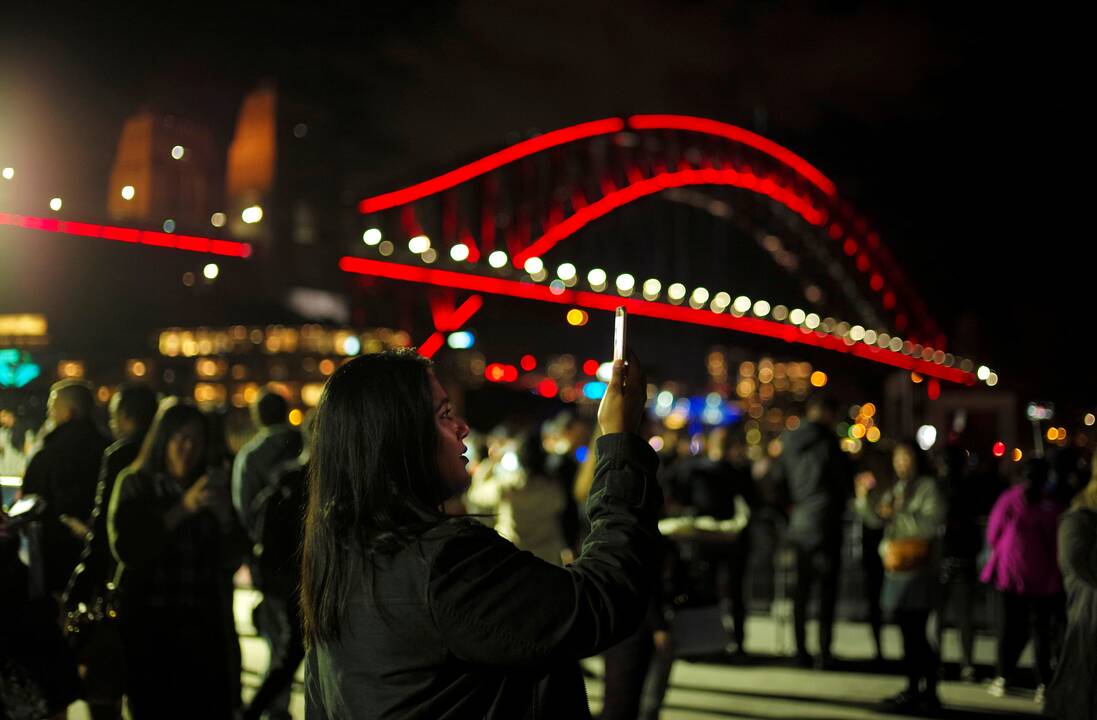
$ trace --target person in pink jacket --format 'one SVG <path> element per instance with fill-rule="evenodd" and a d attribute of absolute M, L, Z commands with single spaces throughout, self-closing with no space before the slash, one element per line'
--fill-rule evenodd
<path fill-rule="evenodd" d="M 997 676 L 988 690 L 992 695 L 1003 696 L 1030 635 L 1034 638 L 1038 687 L 1036 701 L 1042 703 L 1044 686 L 1051 678 L 1051 620 L 1057 613 L 1061 601 L 1062 581 L 1057 562 L 1057 521 L 1064 508 L 1046 492 L 1050 465 L 1041 457 L 1026 465 L 1024 482 L 1005 491 L 997 500 L 989 517 L 987 534 L 990 556 L 982 574 L 982 581 L 994 585 L 1000 597 L 1001 609 L 998 643 Z"/>

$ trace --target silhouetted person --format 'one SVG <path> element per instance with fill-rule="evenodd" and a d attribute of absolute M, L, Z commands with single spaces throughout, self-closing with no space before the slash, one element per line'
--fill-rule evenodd
<path fill-rule="evenodd" d="M 1097 716 L 1097 593 L 1097 477 L 1075 496 L 1072 508 L 1062 516 L 1058 530 L 1058 561 L 1067 595 L 1067 624 L 1063 646 L 1055 674 L 1048 686 L 1045 713 L 1059 720 L 1091 720 Z"/>
<path fill-rule="evenodd" d="M 697 595 L 719 599 L 724 615 L 724 623 L 729 635 L 729 650 L 740 656 L 745 653 L 745 620 L 746 616 L 745 579 L 750 550 L 749 526 L 752 510 L 758 501 L 741 442 L 737 444 L 729 429 L 720 427 L 712 430 L 707 437 L 703 454 L 684 461 L 676 497 L 686 513 L 671 523 L 671 534 L 685 542 L 694 566 L 693 576 L 700 586 L 693 589 Z"/>
<path fill-rule="evenodd" d="M 271 389 L 263 389 L 250 409 L 258 433 L 241 448 L 233 463 L 232 482 L 233 503 L 242 524 L 254 545 L 262 540 L 258 537 L 259 517 L 262 506 L 256 499 L 271 497 L 265 491 L 276 478 L 275 470 L 298 456 L 303 448 L 302 433 L 288 423 L 289 405 L 282 395 Z M 271 659 L 285 654 L 290 637 L 287 629 L 293 620 L 294 613 L 290 606 L 296 601 L 291 589 L 286 589 L 278 583 L 267 583 L 260 565 L 253 560 L 249 563 L 254 584 L 263 594 L 262 601 L 253 614 L 258 631 L 267 643 Z M 288 718 L 289 689 L 271 701 L 267 712 L 271 720 Z"/>
<path fill-rule="evenodd" d="M 109 545 L 107 525 L 108 506 L 117 478 L 121 472 L 135 461 L 157 409 L 156 393 L 146 385 L 125 383 L 120 386 L 110 400 L 110 428 L 115 441 L 103 454 L 87 540 L 78 565 L 70 578 L 64 597 L 70 631 L 79 650 L 81 664 L 84 668 L 85 697 L 94 720 L 120 717 L 124 683 L 121 642 L 112 618 L 104 615 L 113 609 L 113 585 L 117 567 Z"/>
<path fill-rule="evenodd" d="M 968 454 L 962 447 L 950 446 L 945 449 L 941 471 L 942 483 L 947 507 L 940 565 L 937 622 L 937 647 L 942 648 L 945 621 L 951 612 L 961 640 L 961 679 L 968 681 L 976 679 L 973 657 L 975 636 L 973 610 L 974 595 L 977 584 L 977 557 L 982 548 L 983 542 L 979 519 L 986 511 L 981 502 L 980 490 L 970 472 Z"/>
<path fill-rule="evenodd" d="M 46 501 L 45 513 L 42 518 L 42 534 L 46 590 L 59 595 L 63 592 L 83 550 L 93 508 L 102 455 L 108 443 L 92 421 L 94 400 L 90 384 L 77 380 L 63 380 L 51 386 L 47 407 L 47 421 L 53 427 L 44 438 L 42 449 L 32 457 L 26 469 L 21 493 L 41 495 Z"/>
<path fill-rule="evenodd" d="M 409 352 L 388 352 L 351 359 L 330 376 L 318 407 L 309 468 L 309 501 L 304 542 L 302 600 L 307 645 L 306 700 L 309 718 L 347 717 L 590 718 L 579 659 L 600 652 L 635 631 L 646 609 L 654 578 L 657 541 L 656 517 L 661 500 L 654 478 L 657 457 L 637 433 L 643 413 L 646 386 L 637 362 L 616 366 L 598 415 L 605 434 L 598 442 L 599 465 L 588 504 L 592 528 L 579 558 L 566 569 L 519 550 L 492 530 L 469 518 L 450 518 L 441 510 L 445 500 L 469 487 L 463 438 L 469 433 L 425 360 Z"/>
<path fill-rule="evenodd" d="M 787 536 L 796 553 L 796 586 L 794 598 L 794 622 L 798 661 L 803 667 L 812 665 L 806 644 L 807 609 L 813 586 L 818 585 L 820 589 L 819 631 L 820 663 L 824 668 L 832 665 L 831 650 L 835 609 L 838 591 L 844 514 L 852 486 L 852 465 L 841 449 L 834 428 L 838 405 L 827 395 L 816 395 L 808 400 L 803 424 L 796 429 L 783 433 L 780 439 L 782 451 L 775 465 L 775 471 L 790 509 Z"/>
<path fill-rule="evenodd" d="M 281 699 L 289 696 L 296 671 L 305 657 L 298 589 L 300 585 L 300 545 L 302 538 L 306 492 L 307 458 L 303 456 L 289 461 L 273 471 L 271 480 L 255 499 L 258 509 L 254 530 L 258 551 L 251 562 L 263 579 L 264 596 L 285 599 L 287 614 L 283 617 L 272 617 L 277 624 L 263 628 L 268 636 L 274 636 L 269 664 L 262 682 L 243 714 L 243 720 L 258 720 L 266 710 L 268 718 L 279 717 L 285 707 Z M 276 710 L 272 713 L 269 708 L 276 703 Z"/>

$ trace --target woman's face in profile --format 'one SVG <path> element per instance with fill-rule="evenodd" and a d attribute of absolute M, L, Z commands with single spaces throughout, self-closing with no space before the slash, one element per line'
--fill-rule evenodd
<path fill-rule="evenodd" d="M 439 440 L 437 464 L 444 483 L 454 497 L 469 488 L 470 478 L 467 468 L 468 459 L 465 455 L 467 449 L 463 441 L 469 433 L 469 429 L 463 418 L 459 417 L 452 408 L 447 394 L 438 381 L 433 372 L 429 372 L 434 416 Z"/>
<path fill-rule="evenodd" d="M 169 475 L 176 479 L 185 479 L 191 472 L 204 451 L 204 445 L 201 426 L 195 423 L 189 423 L 171 436 L 168 441 L 166 451 L 166 464 Z"/>

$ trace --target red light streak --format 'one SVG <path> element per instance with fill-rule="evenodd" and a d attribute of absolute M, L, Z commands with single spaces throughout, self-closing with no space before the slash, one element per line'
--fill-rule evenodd
<path fill-rule="evenodd" d="M 520 159 L 553 147 L 595 136 L 618 132 L 624 128 L 624 122 L 619 118 L 609 118 L 563 128 L 523 141 L 442 175 L 395 191 L 362 200 L 358 209 L 364 214 L 378 211 L 409 203 L 455 186 Z"/>
<path fill-rule="evenodd" d="M 252 251 L 250 244 L 246 243 L 202 237 L 172 234 L 154 231 L 126 228 L 5 213 L 0 213 L 0 225 L 7 225 L 21 228 L 146 245 L 150 246 L 231 257 L 248 258 Z"/>
<path fill-rule="evenodd" d="M 360 213 L 367 214 L 406 204 L 453 187 L 520 159 L 560 145 L 592 137 L 619 132 L 625 128 L 622 118 L 606 118 L 559 129 L 519 143 L 441 175 L 401 189 L 364 199 L 359 204 Z M 656 115 L 632 115 L 628 120 L 628 126 L 635 130 L 679 130 L 721 137 L 753 148 L 785 164 L 829 196 L 836 195 L 836 186 L 811 164 L 790 150 L 760 135 L 736 126 L 709 119 L 682 115 Z"/>
<path fill-rule="evenodd" d="M 445 328 L 439 328 L 449 331 L 455 331 L 461 328 L 483 305 L 483 301 L 481 295 L 472 295 L 452 313 L 447 322 Z"/>
<path fill-rule="evenodd" d="M 531 245 L 513 257 L 514 267 L 522 268 L 527 258 L 543 255 L 558 243 L 592 222 L 625 205 L 646 196 L 654 194 L 666 189 L 691 185 L 727 185 L 751 190 L 763 194 L 784 205 L 813 225 L 821 225 L 825 220 L 825 214 L 813 207 L 807 199 L 778 186 L 769 179 L 730 169 L 720 170 L 709 169 L 705 170 L 685 170 L 663 173 L 613 192 L 577 211 L 561 223 L 549 229 Z"/>
<path fill-rule="evenodd" d="M 689 131 L 718 136 L 749 146 L 778 160 L 791 168 L 829 196 L 835 196 L 836 186 L 817 169 L 798 155 L 771 140 L 739 127 L 713 120 L 683 115 L 655 114 L 653 115 L 632 115 L 628 120 L 629 127 L 637 130 L 664 129 Z"/>
<path fill-rule="evenodd" d="M 440 332 L 434 332 L 418 349 L 419 354 L 426 358 L 432 358 L 435 353 L 440 349 L 444 341 L 444 334 Z"/>
<path fill-rule="evenodd" d="M 975 376 L 971 373 L 861 343 L 848 344 L 840 337 L 804 331 L 797 327 L 763 319 L 743 317 L 631 298 L 622 298 L 591 292 L 568 289 L 556 296 L 547 286 L 477 275 L 346 256 L 339 261 L 340 268 L 345 272 L 498 295 L 613 312 L 618 305 L 623 305 L 634 315 L 720 328 L 817 347 L 854 356 L 951 382 L 970 385 L 975 383 Z"/>

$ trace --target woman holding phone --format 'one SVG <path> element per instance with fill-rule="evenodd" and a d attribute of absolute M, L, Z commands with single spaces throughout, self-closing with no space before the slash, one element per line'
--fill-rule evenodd
<path fill-rule="evenodd" d="M 206 418 L 196 407 L 175 397 L 163 400 L 135 463 L 121 473 L 113 489 L 107 520 L 110 547 L 120 564 L 118 613 L 126 668 L 128 707 L 135 720 L 185 718 L 230 719 L 239 700 L 229 661 L 229 644 L 236 641 L 225 624 L 222 560 L 236 541 L 237 528 L 226 490 L 219 490 L 205 459 L 209 440 Z"/>
<path fill-rule="evenodd" d="M 865 473 L 857 477 L 855 508 L 868 526 L 882 528 L 884 536 L 878 547 L 885 573 L 881 596 L 881 607 L 900 628 L 903 641 L 903 663 L 908 681 L 908 688 L 884 702 L 894 711 L 936 713 L 941 708 L 936 689 L 938 658 L 927 637 L 928 618 L 933 605 L 933 591 L 935 587 L 935 546 L 945 514 L 945 502 L 924 454 L 912 441 L 902 441 L 895 446 L 891 457 L 896 483 L 874 502 L 869 493 L 874 483 L 871 474 Z"/>
<path fill-rule="evenodd" d="M 593 528 L 580 557 L 569 568 L 559 567 L 522 551 L 473 519 L 446 517 L 442 503 L 469 487 L 464 455 L 468 425 L 455 413 L 428 360 L 400 350 L 358 357 L 341 366 L 329 379 L 318 407 L 310 457 L 309 496 L 303 552 L 302 604 L 306 642 L 306 705 L 309 718 L 582 718 L 590 716 L 579 661 L 616 643 L 637 628 L 652 589 L 658 533 L 656 519 L 662 499 L 655 480 L 657 456 L 637 434 L 645 401 L 645 383 L 637 361 L 617 362 L 599 413 L 598 467 L 588 506 Z"/>

